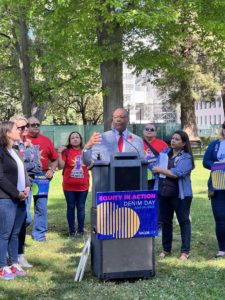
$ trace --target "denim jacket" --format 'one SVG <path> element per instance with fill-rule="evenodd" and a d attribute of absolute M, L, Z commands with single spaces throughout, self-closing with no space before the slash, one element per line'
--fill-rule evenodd
<path fill-rule="evenodd" d="M 182 151 L 179 156 L 175 159 L 175 167 L 170 169 L 171 172 L 178 177 L 179 194 L 179 198 L 182 200 L 186 197 L 191 197 L 193 196 L 191 182 L 190 175 L 193 168 L 192 156 L 189 153 Z M 164 153 L 169 154 L 172 150 L 172 148 L 167 148 L 161 152 Z M 157 181 L 155 187 L 159 188 L 158 187 L 158 181 L 159 179 L 155 180 Z"/>
<path fill-rule="evenodd" d="M 203 166 L 208 169 L 211 170 L 211 168 L 214 163 L 214 162 L 218 161 L 217 155 L 220 145 L 220 140 L 218 139 L 216 140 L 215 140 L 209 144 L 207 149 L 204 155 L 203 160 Z M 212 183 L 211 172 L 210 175 L 208 182 L 208 188 L 213 191 Z"/>

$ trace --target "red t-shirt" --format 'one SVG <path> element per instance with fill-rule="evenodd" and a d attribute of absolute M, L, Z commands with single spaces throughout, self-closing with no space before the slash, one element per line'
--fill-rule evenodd
<path fill-rule="evenodd" d="M 65 150 L 62 153 L 62 158 L 65 162 L 65 165 L 63 173 L 63 190 L 70 191 L 85 191 L 89 189 L 89 173 L 87 168 L 88 167 L 83 164 L 82 159 L 82 151 L 83 150 L 79 149 L 70 148 Z"/>
<path fill-rule="evenodd" d="M 27 137 L 30 141 L 31 139 L 32 144 L 37 147 L 40 153 L 40 159 L 42 166 L 42 171 L 47 171 L 48 169 L 48 162 L 56 160 L 58 157 L 58 155 L 54 148 L 54 146 L 51 140 L 46 136 L 40 134 L 36 137 L 32 137 L 29 135 L 27 135 Z"/>
<path fill-rule="evenodd" d="M 167 148 L 168 146 L 164 141 L 160 139 L 154 138 L 149 144 L 158 152 L 160 153 L 163 149 Z M 146 153 L 147 151 L 149 156 L 150 152 L 149 154 L 150 151 L 149 148 L 145 142 L 143 142 L 144 146 L 145 153 L 148 154 Z"/>

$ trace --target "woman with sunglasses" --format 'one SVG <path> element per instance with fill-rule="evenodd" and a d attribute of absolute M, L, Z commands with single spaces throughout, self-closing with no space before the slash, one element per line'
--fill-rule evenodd
<path fill-rule="evenodd" d="M 12 117 L 11 120 L 15 122 L 17 126 L 17 129 L 19 133 L 20 139 L 14 143 L 14 148 L 18 150 L 24 162 L 25 168 L 28 174 L 30 181 L 32 182 L 34 178 L 35 174 L 41 173 L 41 165 L 39 159 L 39 153 L 38 149 L 34 147 L 29 139 L 27 139 L 28 131 L 28 121 L 24 116 Z M 30 190 L 29 196 L 26 202 L 26 217 L 24 220 L 19 236 L 18 259 L 18 261 L 22 267 L 29 268 L 33 266 L 29 263 L 24 255 L 25 245 L 26 232 L 26 228 L 31 224 L 32 219 L 30 211 L 30 208 L 32 196 L 32 190 Z"/>
<path fill-rule="evenodd" d="M 214 217 L 215 221 L 215 228 L 219 251 L 216 253 L 215 258 L 219 258 L 224 257 L 225 259 L 225 184 L 223 179 L 224 186 L 219 190 L 214 190 L 212 181 L 211 173 L 208 181 L 209 197 L 211 200 L 211 204 Z M 225 121 L 222 125 L 221 134 L 220 138 L 215 140 L 209 144 L 203 158 L 203 166 L 211 171 L 212 166 L 216 163 L 225 163 Z"/>
<path fill-rule="evenodd" d="M 85 210 L 85 204 L 88 192 L 89 186 L 89 175 L 87 167 L 83 164 L 82 159 L 82 152 L 83 146 L 82 141 L 82 137 L 79 132 L 75 131 L 71 132 L 68 138 L 67 145 L 59 147 L 58 152 L 59 156 L 58 163 L 58 167 L 63 170 L 63 189 L 67 204 L 67 219 L 69 227 L 69 237 L 79 236 L 83 236 L 84 232 Z M 77 209 L 77 231 L 75 231 L 75 206 Z"/>
<path fill-rule="evenodd" d="M 164 150 L 160 156 L 160 164 L 165 166 L 153 166 L 153 172 L 159 175 L 157 180 L 158 186 L 159 207 L 162 225 L 162 241 L 163 251 L 160 255 L 160 257 L 164 258 L 171 255 L 173 226 L 173 216 L 175 211 L 180 226 L 181 236 L 181 248 L 180 259 L 185 260 L 189 258 L 190 254 L 191 229 L 191 225 L 189 217 L 192 198 L 192 190 L 190 176 L 191 172 L 194 167 L 194 163 L 189 139 L 187 133 L 179 130 L 174 132 L 171 141 L 171 147 Z M 163 165 L 161 162 L 163 159 Z"/>
<path fill-rule="evenodd" d="M 26 207 L 25 203 L 30 191 L 30 183 L 23 162 L 17 153 L 13 148 L 13 143 L 20 139 L 19 131 L 15 123 L 8 121 L 0 123 L 0 279 L 8 280 L 13 279 L 17 276 L 24 276 L 26 274 L 18 263 L 18 236 L 26 214 Z M 9 267 L 7 263 L 7 251 L 8 253 L 8 261 L 10 265 Z"/>

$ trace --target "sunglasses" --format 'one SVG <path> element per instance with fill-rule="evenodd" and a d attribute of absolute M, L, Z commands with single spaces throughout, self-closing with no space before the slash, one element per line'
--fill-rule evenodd
<path fill-rule="evenodd" d="M 30 126 L 28 127 L 32 127 L 32 128 L 36 127 L 40 127 L 40 123 L 33 123 L 28 125 Z"/>
<path fill-rule="evenodd" d="M 145 131 L 152 132 L 157 131 L 153 128 L 145 128 Z"/>
<path fill-rule="evenodd" d="M 22 131 L 23 131 L 30 126 L 28 125 L 30 124 L 25 124 L 27 125 L 24 125 L 16 128 L 18 129 Z"/>

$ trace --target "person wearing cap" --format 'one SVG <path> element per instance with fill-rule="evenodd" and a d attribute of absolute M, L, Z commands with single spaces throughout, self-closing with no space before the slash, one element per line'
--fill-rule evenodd
<path fill-rule="evenodd" d="M 215 228 L 219 251 L 215 254 L 215 258 L 219 258 L 224 257 L 225 259 L 225 183 L 223 188 L 219 190 L 214 190 L 212 182 L 211 173 L 208 181 L 209 199 L 211 199 L 211 205 L 215 222 Z M 225 121 L 222 125 L 220 138 L 213 141 L 209 144 L 203 158 L 203 166 L 211 171 L 212 166 L 216 163 L 225 163 Z M 224 178 L 223 181 L 224 184 Z"/>
<path fill-rule="evenodd" d="M 35 148 L 36 146 L 40 153 L 40 159 L 42 168 L 42 172 L 44 173 L 46 178 L 50 181 L 53 177 L 55 171 L 58 165 L 58 155 L 51 140 L 46 136 L 40 134 L 40 122 L 36 117 L 32 117 L 28 119 L 29 133 L 27 136 Z M 48 194 L 46 195 L 34 195 L 34 223 L 32 231 L 32 238 L 37 241 L 45 241 L 46 237 L 45 235 L 47 231 L 48 227 L 47 210 Z"/>

